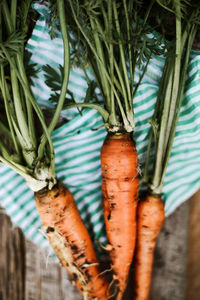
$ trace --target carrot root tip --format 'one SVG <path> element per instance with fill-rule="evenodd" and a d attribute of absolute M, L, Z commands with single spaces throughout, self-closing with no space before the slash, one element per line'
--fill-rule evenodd
<path fill-rule="evenodd" d="M 139 165 L 137 167 L 137 172 L 141 177 L 142 175 L 142 171 Z"/>
<path fill-rule="evenodd" d="M 109 292 L 111 289 L 111 288 L 115 281 L 115 279 L 113 278 L 109 285 L 108 290 L 108 294 Z M 107 299 L 113 298 L 116 294 L 117 292 L 117 289 L 118 288 L 114 287 L 114 291 L 112 295 L 109 295 L 111 296 Z"/>
<path fill-rule="evenodd" d="M 89 264 L 84 264 L 80 267 L 85 268 L 96 266 L 99 266 L 99 263 L 93 263 Z"/>
<path fill-rule="evenodd" d="M 107 244 L 105 247 L 105 250 L 110 251 L 114 250 L 113 249 L 113 246 L 111 244 Z"/>

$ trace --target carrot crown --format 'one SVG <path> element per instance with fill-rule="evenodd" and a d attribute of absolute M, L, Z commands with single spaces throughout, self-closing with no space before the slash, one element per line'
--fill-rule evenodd
<path fill-rule="evenodd" d="M 160 54 L 162 49 L 158 47 L 161 41 L 148 34 L 152 31 L 147 26 L 147 21 L 153 5 L 155 1 L 150 1 L 148 5 L 143 1 L 120 1 L 118 0 L 78 1 L 66 0 L 66 12 L 70 12 L 67 18 L 68 25 L 73 35 L 72 43 L 77 62 L 86 71 L 88 65 L 91 67 L 102 96 L 104 105 L 103 107 L 95 103 L 86 103 L 74 105 L 76 106 L 96 108 L 102 115 L 106 128 L 111 132 L 132 132 L 134 128 L 133 105 L 133 99 L 144 75 L 150 59 L 153 53 Z M 136 68 L 140 68 L 140 75 L 135 85 L 135 72 Z M 73 39 L 76 39 L 74 44 Z"/>
<path fill-rule="evenodd" d="M 1 24 L 0 41 L 0 98 L 1 102 L 0 109 L 2 117 L 0 121 L 0 133 L 1 137 L 0 146 L 0 161 L 13 169 L 25 178 L 29 186 L 35 191 L 47 186 L 51 187 L 56 183 L 54 165 L 54 150 L 50 136 L 58 120 L 66 94 L 68 82 L 70 65 L 69 60 L 69 41 L 64 11 L 64 0 L 57 1 L 57 8 L 64 45 L 64 77 L 58 103 L 52 120 L 49 126 L 46 124 L 43 112 L 37 103 L 30 88 L 30 83 L 24 63 L 24 48 L 28 31 L 27 20 L 30 10 L 31 0 L 27 1 L 23 1 L 11 0 L 10 2 L 2 1 L 0 7 L 0 20 Z M 36 123 L 39 123 L 42 130 L 42 134 L 38 134 Z"/>
<path fill-rule="evenodd" d="M 166 60 L 160 84 L 156 106 L 153 117 L 150 121 L 152 128 L 150 132 L 149 142 L 147 151 L 146 162 L 143 180 L 149 187 L 154 194 L 161 194 L 164 182 L 165 175 L 171 153 L 174 138 L 178 121 L 185 85 L 190 52 L 199 26 L 200 10 L 200 5 L 193 1 L 177 1 L 175 0 L 167 2 L 163 0 L 157 0 L 158 4 L 162 6 L 166 10 L 175 15 L 175 24 L 176 28 L 175 35 L 170 41 L 168 50 L 166 56 Z M 153 176 L 150 178 L 149 174 L 150 156 L 152 150 L 153 142 L 155 146 L 155 151 L 153 169 Z M 158 10 L 160 15 L 162 10 Z"/>

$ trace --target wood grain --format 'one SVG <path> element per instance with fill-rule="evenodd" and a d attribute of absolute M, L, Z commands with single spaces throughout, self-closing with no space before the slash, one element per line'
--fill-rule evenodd
<path fill-rule="evenodd" d="M 48 258 L 48 252 L 35 245 L 31 242 L 27 240 L 26 243 L 27 252 L 26 257 L 26 300 L 81 300 L 82 298 L 80 294 L 76 288 L 72 284 L 69 277 L 67 272 L 64 268 L 59 265 L 59 263 L 51 258 Z"/>
<path fill-rule="evenodd" d="M 21 229 L 13 227 L 10 218 L 5 214 L 4 210 L 0 208 L 0 300 L 25 300 L 25 270 L 26 272 L 25 263 L 25 239 Z"/>
<path fill-rule="evenodd" d="M 157 241 L 157 246 L 155 252 L 155 256 L 153 273 L 153 277 L 151 289 L 151 293 L 150 300 L 185 300 L 186 271 L 187 240 L 188 234 L 188 215 L 189 203 L 188 201 L 183 204 L 170 216 L 166 220 L 160 235 Z M 190 300 L 194 300 L 192 297 Z"/>
<path fill-rule="evenodd" d="M 55 260 L 47 259 L 48 253 L 28 240 L 25 240 L 21 231 L 19 228 L 14 228 L 8 216 L 0 209 L 0 300 L 81 300 L 82 298 L 78 291 L 72 284 L 66 270 L 61 267 Z M 150 300 L 185 300 L 186 272 L 186 262 L 190 271 L 187 276 L 188 283 L 187 287 L 191 287 L 191 279 L 197 276 L 196 280 L 192 282 L 195 287 L 192 294 L 190 288 L 187 289 L 187 300 L 200 300 L 200 273 L 199 271 L 200 241 L 197 237 L 200 233 L 200 226 L 196 226 L 200 220 L 200 203 L 198 196 L 180 206 L 166 221 L 158 240 L 155 256 Z M 189 239 L 188 262 L 186 258 L 187 254 L 187 239 L 188 219 L 189 203 L 191 204 L 190 213 L 190 223 L 189 228 L 190 232 Z M 131 280 L 124 299 L 126 300 L 133 299 L 132 290 L 133 279 Z M 195 273 L 193 268 L 195 265 Z M 198 206 L 199 210 L 195 207 Z"/>
<path fill-rule="evenodd" d="M 188 232 L 189 230 L 188 241 L 188 245 L 187 266 L 187 278 L 186 295 L 186 299 L 184 300 L 199 300 L 200 298 L 200 189 L 190 200 L 189 219 Z"/>

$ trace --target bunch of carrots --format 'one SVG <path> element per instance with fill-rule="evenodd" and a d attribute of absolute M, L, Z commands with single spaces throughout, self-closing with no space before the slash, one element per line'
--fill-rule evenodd
<path fill-rule="evenodd" d="M 0 22 L 2 26 L 0 34 L 0 93 L 1 107 L 0 132 L 1 136 L 0 145 L 0 162 L 13 169 L 25 179 L 27 184 L 35 194 L 35 199 L 37 208 L 42 220 L 48 239 L 61 263 L 68 270 L 77 286 L 83 294 L 85 299 L 108 299 L 109 295 L 109 285 L 106 279 L 100 273 L 100 266 L 90 237 L 86 228 L 81 219 L 73 197 L 69 190 L 56 178 L 54 158 L 54 150 L 50 135 L 56 125 L 66 97 L 70 67 L 69 35 L 67 29 L 64 4 L 64 0 L 59 0 L 53 3 L 60 25 L 60 29 L 62 34 L 64 51 L 64 75 L 58 103 L 55 109 L 54 116 L 48 126 L 44 114 L 44 113 L 38 104 L 32 92 L 28 75 L 24 63 L 25 52 L 24 51 L 27 33 L 27 20 L 28 14 L 31 9 L 31 1 L 3 0 L 0 5 Z M 36 130 L 38 122 L 42 133 Z"/>
<path fill-rule="evenodd" d="M 0 7 L 0 16 L 3 29 L 0 35 L 0 84 L 1 112 L 4 117 L 0 121 L 0 133 L 3 138 L 0 142 L 0 161 L 24 177 L 28 185 L 35 193 L 36 205 L 46 231 L 49 241 L 61 263 L 69 272 L 85 299 L 122 299 L 126 288 L 131 265 L 134 260 L 135 277 L 134 300 L 148 300 L 153 260 L 153 254 L 157 237 L 164 221 L 164 205 L 161 197 L 165 174 L 170 156 L 183 95 L 189 55 L 197 31 L 200 14 L 200 6 L 193 1 L 172 0 L 167 2 L 163 0 L 145 2 L 133 0 L 129 1 L 105 0 L 92 1 L 86 0 L 77 1 L 67 0 L 50 1 L 50 11 L 59 22 L 64 46 L 64 76 L 59 98 L 51 123 L 47 125 L 42 111 L 32 93 L 24 65 L 24 48 L 27 31 L 26 21 L 32 1 L 2 0 Z M 92 241 L 80 216 L 73 197 L 69 190 L 56 178 L 54 162 L 54 151 L 51 139 L 51 134 L 56 125 L 62 108 L 87 107 L 97 109 L 101 115 L 108 133 L 101 149 L 102 189 L 105 224 L 108 242 L 105 248 L 109 253 L 114 280 L 109 284 L 104 274 L 100 272 L 100 263 L 96 255 Z M 148 188 L 147 194 L 139 200 L 138 159 L 135 142 L 133 138 L 134 124 L 134 115 L 133 106 L 134 98 L 153 54 L 166 56 L 166 63 L 164 68 L 154 114 L 151 121 L 152 127 L 150 134 L 143 180 Z M 65 104 L 70 68 L 70 43 L 74 50 L 78 63 L 87 72 L 88 63 L 91 68 L 102 96 L 104 104 L 103 108 L 97 103 L 87 103 Z M 165 14 L 165 9 L 173 14 L 176 21 L 176 36 L 163 51 L 159 40 L 149 35 L 152 29 L 147 24 L 158 9 Z M 149 177 L 150 153 L 153 145 L 155 149 L 153 176 Z M 42 131 L 41 136 L 35 129 L 35 123 L 39 121 Z M 136 84 L 135 75 L 137 69 L 140 69 L 140 77 Z M 116 290 L 112 296 L 110 287 L 113 282 Z M 157 29 L 162 23 L 158 20 Z"/>
<path fill-rule="evenodd" d="M 156 105 L 151 123 L 152 127 L 150 133 L 143 180 L 147 187 L 147 193 L 139 200 L 137 211 L 137 231 L 135 259 L 134 263 L 135 267 L 135 277 L 134 299 L 141 300 L 147 300 L 149 296 L 152 272 L 154 251 L 156 244 L 156 239 L 159 234 L 165 219 L 164 206 L 162 198 L 162 190 L 164 183 L 165 176 L 172 148 L 184 92 L 190 53 L 198 30 L 198 21 L 200 17 L 200 5 L 195 3 L 195 1 L 172 1 L 168 3 L 164 1 L 158 0 L 157 3 L 163 7 L 162 13 L 169 13 L 175 18 L 175 33 L 169 43 L 166 55 L 166 59 L 160 84 Z M 153 169 L 150 159 L 150 155 L 153 145 L 154 141 L 155 153 L 153 159 Z M 162 17 L 160 13 L 159 19 Z"/>
<path fill-rule="evenodd" d="M 98 110 L 102 117 L 108 133 L 103 144 L 101 152 L 102 186 L 104 218 L 108 243 L 105 247 L 109 253 L 115 286 L 116 299 L 122 299 L 126 287 L 135 249 L 136 235 L 136 214 L 138 198 L 138 172 L 139 172 L 137 151 L 133 137 L 134 123 L 133 100 L 142 79 L 144 75 L 152 54 L 160 54 L 158 47 L 159 41 L 147 36 L 150 30 L 145 26 L 152 9 L 154 1 L 150 1 L 147 7 L 140 1 L 94 1 L 76 1 L 68 0 L 66 4 L 67 23 L 76 41 L 74 52 L 76 53 L 79 65 L 85 66 L 89 64 L 95 77 L 103 99 L 104 107 L 94 103 L 85 103 L 64 106 L 65 108 L 78 107 L 90 107 Z M 134 85 L 136 68 L 140 68 L 141 73 L 138 83 Z"/>

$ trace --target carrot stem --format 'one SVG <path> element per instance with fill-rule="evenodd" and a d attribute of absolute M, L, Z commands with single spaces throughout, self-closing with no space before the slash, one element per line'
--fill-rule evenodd
<path fill-rule="evenodd" d="M 197 32 L 197 28 L 195 28 L 194 25 L 189 36 L 188 40 L 188 44 L 186 50 L 186 52 L 184 58 L 184 62 L 181 75 L 181 80 L 180 85 L 179 96 L 177 104 L 177 108 L 175 116 L 172 123 L 170 135 L 171 137 L 168 142 L 167 146 L 166 155 L 164 163 L 164 166 L 160 183 L 160 187 L 162 187 L 164 183 L 165 174 L 166 174 L 168 162 L 170 158 L 172 146 L 173 146 L 173 140 L 176 132 L 176 128 L 178 123 L 179 115 L 183 98 L 184 91 L 185 87 L 185 83 L 187 74 L 187 69 L 189 61 L 189 57 L 192 47 L 193 42 Z"/>
<path fill-rule="evenodd" d="M 103 51 L 101 42 L 99 38 L 98 33 L 95 29 L 96 27 L 94 23 L 95 21 L 91 16 L 90 18 L 91 28 L 93 29 L 94 39 L 96 46 L 97 51 L 97 55 L 99 59 L 97 62 L 98 68 L 101 78 L 105 96 L 106 102 L 106 108 L 108 109 L 110 108 L 110 104 L 108 100 L 109 98 L 109 82 L 107 76 L 105 76 L 105 71 L 104 67 L 106 63 L 105 60 L 104 53 Z"/>
<path fill-rule="evenodd" d="M 154 193 L 161 193 L 163 186 L 168 163 L 172 149 L 173 142 L 180 111 L 185 85 L 186 74 L 189 60 L 189 56 L 195 36 L 197 31 L 198 25 L 190 21 L 198 17 L 200 12 L 200 8 L 195 8 L 189 16 L 190 24 L 186 20 L 184 31 L 183 30 L 184 24 L 180 16 L 180 4 L 175 6 L 176 18 L 176 38 L 175 43 L 176 45 L 174 55 L 173 54 L 173 49 L 168 53 L 162 79 L 159 95 L 157 103 L 160 103 L 161 108 L 154 115 L 153 121 L 160 118 L 159 133 L 158 141 L 156 141 L 156 157 L 153 178 L 149 186 Z M 187 44 L 186 50 L 185 50 L 186 42 Z M 173 56 L 175 60 L 173 62 Z"/>
<path fill-rule="evenodd" d="M 14 31 L 16 28 L 16 18 L 17 4 L 17 0 L 12 0 L 11 3 L 11 7 L 10 12 L 11 10 L 10 14 L 11 18 L 10 17 L 12 24 Z"/>
<path fill-rule="evenodd" d="M 176 104 L 178 95 L 179 87 L 180 76 L 181 64 L 182 53 L 181 50 L 182 41 L 181 34 L 182 34 L 181 21 L 177 16 L 176 21 L 176 41 L 175 60 L 175 65 L 173 75 L 173 82 L 171 92 L 170 107 L 169 116 L 167 122 L 167 126 L 165 134 L 165 140 L 166 138 L 164 145 L 164 152 L 166 151 L 167 143 L 170 133 L 173 120 L 176 108 Z M 178 16 L 180 13 L 180 9 L 178 5 L 177 7 L 177 12 Z"/>
<path fill-rule="evenodd" d="M 176 22 L 176 31 L 175 46 L 168 50 L 162 77 L 155 110 L 154 115 L 151 121 L 152 126 L 147 153 L 147 157 L 145 167 L 144 179 L 147 186 L 149 188 L 146 196 L 142 197 L 138 204 L 137 213 L 137 235 L 135 261 L 135 300 L 148 300 L 151 282 L 153 262 L 153 254 L 156 244 L 156 239 L 161 229 L 164 219 L 164 205 L 160 196 L 162 192 L 165 176 L 171 152 L 182 101 L 184 91 L 190 51 L 197 31 L 197 24 L 188 23 L 188 18 L 184 23 L 181 14 L 181 1 L 172 1 L 175 10 Z M 148 172 L 153 134 L 155 138 L 155 160 L 152 179 L 148 176 Z M 193 11 L 189 16 L 190 20 L 195 19 L 200 14 L 200 8 L 194 7 Z M 183 50 L 187 42 L 186 51 Z M 183 32 L 184 24 L 185 28 Z"/>
<path fill-rule="evenodd" d="M 96 59 L 97 65 L 100 65 L 101 68 L 97 70 L 99 71 L 97 72 L 101 72 L 102 69 L 110 85 L 111 89 L 113 89 L 114 94 L 118 105 L 122 120 L 123 120 L 123 126 L 127 132 L 131 132 L 133 130 L 134 126 L 133 122 L 131 123 L 130 124 L 122 104 L 120 100 L 120 98 L 107 70 L 103 60 L 102 61 L 102 57 L 99 56 L 97 50 L 92 44 L 90 40 L 84 31 L 76 15 L 75 11 L 73 7 L 73 4 L 71 0 L 69 0 L 69 2 L 72 12 L 74 19 L 74 20 L 80 31 L 84 37 L 88 45 Z M 111 124 L 111 129 L 114 128 L 116 129 L 114 130 L 118 130 L 120 129 L 119 126 L 118 121 L 117 124 Z M 109 123 L 113 121 L 112 117 L 114 116 L 112 115 L 111 114 L 111 119 L 109 119 Z M 105 99 L 105 103 L 107 103 L 107 99 Z M 101 76 L 101 80 L 102 82 L 102 78 Z M 90 20 L 92 19 L 90 18 L 89 18 Z"/>
<path fill-rule="evenodd" d="M 48 128 L 48 133 L 50 136 L 55 127 L 59 118 L 62 108 L 63 110 L 63 106 L 65 99 L 68 85 L 70 68 L 70 57 L 69 38 L 66 23 L 65 8 L 64 1 L 62 0 L 57 0 L 58 11 L 61 30 L 63 42 L 64 52 L 64 75 L 62 85 L 58 102 L 53 118 Z M 46 137 L 43 137 L 38 151 L 39 153 L 39 160 L 42 155 L 44 151 L 44 147 L 46 142 Z"/>
<path fill-rule="evenodd" d="M 27 122 L 29 134 L 33 147 L 36 148 L 37 146 L 37 142 L 35 128 L 34 124 L 33 109 L 30 101 L 29 100 L 28 96 L 25 92 L 26 107 L 27 111 Z M 16 58 L 17 66 L 18 69 L 20 74 L 23 81 L 26 86 L 29 86 L 24 66 L 22 54 L 20 53 L 18 53 Z"/>
<path fill-rule="evenodd" d="M 17 77 L 15 73 L 15 69 L 14 65 L 15 65 L 13 58 L 9 58 L 9 54 L 8 54 L 6 49 L 2 46 L 3 51 L 4 50 L 5 54 L 10 61 L 12 62 L 11 69 L 11 79 L 13 95 L 14 104 L 19 127 L 21 132 L 25 139 L 27 144 L 27 149 L 30 149 L 31 152 L 32 145 L 31 142 L 27 125 L 27 121 L 26 118 L 25 113 L 23 110 L 20 97 L 19 86 Z M 8 29 L 8 33 L 11 34 L 14 29 L 13 22 L 16 22 L 13 20 L 11 20 L 11 16 L 9 12 L 8 5 L 5 0 L 2 4 L 2 11 L 5 17 L 7 29 Z M 12 15 L 15 15 L 14 8 L 16 8 L 16 5 L 12 5 Z M 29 158 L 27 161 L 30 165 L 32 164 L 32 160 L 29 161 Z M 33 152 L 33 156 L 34 158 L 34 154 Z"/>
<path fill-rule="evenodd" d="M 127 111 L 131 110 L 132 108 L 132 100 L 131 96 L 129 80 L 127 70 L 126 62 L 124 54 L 125 52 L 121 41 L 119 41 L 119 48 L 121 61 L 123 74 L 123 81 L 126 88 L 126 93 L 124 93 L 124 99 L 126 110 Z M 120 36 L 121 32 L 120 31 L 120 26 L 119 22 L 117 9 L 116 4 L 116 2 L 113 2 L 114 19 L 115 19 L 116 26 L 116 30 L 119 36 Z"/>
<path fill-rule="evenodd" d="M 151 189 L 157 193 L 161 192 L 158 188 L 162 171 L 163 163 L 164 150 L 165 140 L 165 133 L 167 125 L 169 112 L 170 110 L 170 101 L 167 99 L 170 99 L 171 95 L 172 82 L 173 78 L 173 74 L 171 72 L 168 82 L 166 93 L 164 100 L 164 106 L 161 119 L 160 130 L 159 134 L 158 143 L 156 151 L 155 168 L 154 174 L 153 176 Z"/>
<path fill-rule="evenodd" d="M 20 154 L 20 152 L 16 137 L 15 135 L 13 126 L 11 117 L 12 113 L 9 104 L 10 95 L 5 78 L 4 67 L 3 65 L 0 66 L 1 74 L 0 85 L 2 94 L 4 101 L 5 109 L 7 117 L 8 123 L 9 128 L 13 143 L 14 147 L 14 149 L 19 156 Z"/>

